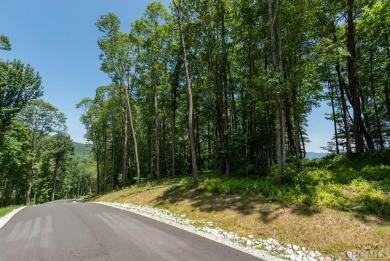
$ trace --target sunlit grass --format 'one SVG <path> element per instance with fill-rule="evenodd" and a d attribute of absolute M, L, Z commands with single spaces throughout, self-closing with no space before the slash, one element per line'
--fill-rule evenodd
<path fill-rule="evenodd" d="M 266 176 L 245 178 L 234 176 L 224 176 L 217 173 L 207 172 L 201 173 L 201 184 L 195 188 L 191 176 L 146 183 L 139 187 L 133 186 L 98 197 L 95 201 L 103 201 L 146 205 L 167 209 L 178 214 L 184 214 L 193 220 L 202 221 L 212 221 L 215 225 L 243 236 L 253 235 L 263 238 L 275 237 L 281 242 L 297 244 L 310 249 L 319 250 L 326 254 L 344 258 L 346 251 L 354 250 L 381 249 L 390 251 L 390 173 L 389 152 L 369 154 L 362 158 L 350 158 L 344 155 L 331 158 L 301 162 L 298 166 L 294 163 L 288 164 L 286 181 L 281 184 L 273 171 Z"/>
<path fill-rule="evenodd" d="M 0 208 L 0 217 L 2 217 L 13 211 L 13 210 L 22 207 L 20 206 L 8 206 L 10 207 Z"/>

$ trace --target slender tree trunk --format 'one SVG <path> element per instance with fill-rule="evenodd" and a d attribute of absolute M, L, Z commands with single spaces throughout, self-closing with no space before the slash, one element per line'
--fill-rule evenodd
<path fill-rule="evenodd" d="M 155 86 L 154 89 L 154 104 L 155 122 L 155 137 L 156 155 L 156 176 L 158 181 L 160 178 L 160 147 L 159 128 L 159 123 L 158 108 L 158 104 L 157 91 Z"/>
<path fill-rule="evenodd" d="M 390 120 L 390 66 L 389 64 L 389 68 L 387 76 L 387 80 L 385 84 L 385 88 L 384 92 L 386 108 L 387 108 L 388 117 Z"/>
<path fill-rule="evenodd" d="M 380 148 L 382 150 L 384 150 L 384 142 L 383 137 L 380 120 L 379 116 L 379 112 L 378 108 L 377 101 L 376 93 L 374 83 L 373 64 L 373 58 L 374 54 L 373 50 L 371 50 L 370 55 L 370 83 L 371 91 L 374 107 L 375 116 L 377 132 L 378 132 L 378 136 Z"/>
<path fill-rule="evenodd" d="M 80 182 L 81 184 L 80 177 L 78 177 L 77 193 L 77 197 L 79 200 L 80 196 L 80 195 L 83 195 L 79 192 L 81 192 L 80 189 L 81 191 L 81 186 Z"/>
<path fill-rule="evenodd" d="M 275 121 L 276 143 L 276 154 L 278 170 L 279 174 L 282 180 L 284 176 L 285 160 L 285 156 L 284 133 L 284 113 L 282 101 L 280 94 L 276 94 L 275 107 Z M 279 1 L 279 34 L 278 32 L 279 39 L 278 43 L 279 55 L 279 62 L 277 65 L 277 50 L 275 36 L 276 29 L 275 31 L 273 8 L 273 0 L 268 0 L 268 8 L 270 24 L 271 39 L 272 59 L 273 74 L 278 71 L 280 74 L 280 84 L 282 84 L 283 80 L 282 49 L 281 51 L 281 20 L 280 15 L 281 8 L 281 4 Z"/>
<path fill-rule="evenodd" d="M 112 175 L 111 186 L 111 190 L 114 190 L 116 187 L 116 181 L 115 183 L 116 177 L 115 159 L 115 153 L 116 149 L 115 144 L 116 142 L 114 134 L 114 130 L 112 130 L 112 136 L 111 134 L 112 144 L 112 156 L 111 154 L 112 160 Z"/>
<path fill-rule="evenodd" d="M 26 195 L 26 205 L 29 206 L 30 206 L 31 202 L 31 196 L 33 184 L 34 168 L 35 163 L 37 159 L 36 145 L 36 135 L 34 130 L 31 135 L 32 135 L 31 139 L 32 143 L 32 149 L 31 147 L 32 153 L 30 169 L 29 184 L 29 186 Z"/>
<path fill-rule="evenodd" d="M 193 121 L 193 106 L 192 93 L 192 89 L 188 66 L 186 50 L 184 36 L 182 21 L 181 0 L 178 0 L 178 4 L 175 3 L 178 13 L 178 20 L 180 33 L 181 43 L 185 73 L 187 86 L 188 102 L 188 127 L 191 151 L 192 169 L 195 185 L 198 185 L 200 181 L 198 175 L 197 165 L 196 152 L 195 140 L 194 136 Z"/>
<path fill-rule="evenodd" d="M 329 92 L 331 100 L 332 116 L 332 120 L 334 125 L 334 129 L 335 145 L 336 153 L 337 155 L 340 153 L 339 150 L 339 142 L 337 125 L 335 107 L 335 102 L 334 104 L 335 97 L 334 86 L 331 77 L 331 73 L 329 68 L 327 64 L 326 66 L 327 72 L 328 84 Z"/>
<path fill-rule="evenodd" d="M 153 146 L 153 135 L 154 137 L 153 128 L 153 123 L 150 123 L 149 126 L 148 130 L 149 132 L 149 160 L 150 170 L 149 168 L 150 174 L 150 176 L 153 180 L 154 176 L 154 163 Z"/>
<path fill-rule="evenodd" d="M 331 98 L 332 116 L 334 127 L 335 146 L 336 150 L 336 153 L 338 156 L 339 152 L 339 147 L 338 134 L 336 118 L 335 110 L 334 97 L 334 93 L 333 86 L 331 82 L 331 79 L 329 79 L 329 89 Z"/>
<path fill-rule="evenodd" d="M 386 66 L 387 70 L 387 78 L 384 87 L 384 92 L 386 108 L 387 108 L 388 118 L 390 119 L 390 77 L 390 46 L 389 35 L 387 30 L 386 29 L 384 33 L 386 42 L 387 64 Z M 384 21 L 381 22 L 385 23 Z"/>
<path fill-rule="evenodd" d="M 34 155 L 32 157 L 30 173 L 29 180 L 29 185 L 28 190 L 26 196 L 26 205 L 29 206 L 31 205 L 31 196 L 33 184 L 34 169 L 35 159 L 34 161 L 35 156 L 35 152 Z"/>
<path fill-rule="evenodd" d="M 58 174 L 58 170 L 59 160 L 57 159 L 56 158 L 55 163 L 54 173 L 53 180 L 52 196 L 52 199 L 50 200 L 54 201 L 55 200 L 56 184 Z"/>
<path fill-rule="evenodd" d="M 107 134 L 106 127 L 104 127 L 103 141 L 104 143 L 104 149 L 103 154 L 104 152 L 103 161 L 103 173 L 104 183 L 103 192 L 106 192 L 107 190 Z"/>
<path fill-rule="evenodd" d="M 140 176 L 140 166 L 138 150 L 138 146 L 135 128 L 134 125 L 132 112 L 131 103 L 131 96 L 130 98 L 128 87 L 127 89 L 123 84 L 126 96 L 126 100 L 127 110 L 129 116 L 130 126 L 132 134 L 134 149 L 134 153 L 136 162 L 137 174 L 137 182 L 139 186 L 140 184 L 141 179 Z"/>
<path fill-rule="evenodd" d="M 361 128 L 362 124 L 361 112 L 361 108 L 359 96 L 359 92 L 357 80 L 356 70 L 356 66 L 355 35 L 355 30 L 353 13 L 354 11 L 354 0 L 348 0 L 347 21 L 347 48 L 350 54 L 348 58 L 348 71 L 349 89 L 351 93 L 352 105 L 353 109 L 354 129 L 355 151 L 357 155 L 361 155 L 364 151 L 364 145 Z"/>
<path fill-rule="evenodd" d="M 97 194 L 101 193 L 100 192 L 100 166 L 99 162 L 100 158 L 99 148 L 95 145 L 96 161 L 97 174 L 96 187 Z"/>
<path fill-rule="evenodd" d="M 223 144 L 225 167 L 225 174 L 228 175 L 230 174 L 230 162 L 229 155 L 230 151 L 229 146 L 229 138 L 228 133 L 229 129 L 228 118 L 229 118 L 228 113 L 228 73 L 227 69 L 228 63 L 228 57 L 226 45 L 225 10 L 224 1 L 219 0 L 220 9 L 221 23 L 222 57 L 222 69 L 223 83 L 224 103 L 222 116 L 223 120 L 224 130 L 223 136 L 224 144 Z"/>
<path fill-rule="evenodd" d="M 346 146 L 347 154 L 351 154 L 352 153 L 351 144 L 350 131 L 348 117 L 348 108 L 346 103 L 344 91 L 345 89 L 345 84 L 342 77 L 341 71 L 341 67 L 338 61 L 336 65 L 336 70 L 337 72 L 339 85 L 340 91 L 340 97 L 342 106 L 344 127 L 346 139 Z"/>
<path fill-rule="evenodd" d="M 237 111 L 235 97 L 235 93 L 233 79 L 230 66 L 229 67 L 229 71 L 230 77 L 229 75 L 230 80 L 230 84 L 231 90 L 230 90 L 231 108 L 231 120 L 232 124 L 231 125 L 233 136 L 234 139 L 238 131 L 238 126 Z"/>
<path fill-rule="evenodd" d="M 302 130 L 300 130 L 300 134 L 302 145 L 303 154 L 303 158 L 306 158 L 306 154 L 305 141 Z"/>
<path fill-rule="evenodd" d="M 122 187 L 126 187 L 127 183 L 127 170 L 128 146 L 128 117 L 127 108 L 124 112 L 123 133 L 123 153 L 122 172 Z"/>
<path fill-rule="evenodd" d="M 290 102 L 287 102 L 285 108 L 286 106 L 285 113 L 285 119 L 287 130 L 287 135 L 289 143 L 289 154 L 294 156 L 296 157 L 298 156 L 299 158 L 299 154 L 296 154 L 297 151 L 296 150 L 297 146 L 294 138 L 295 138 L 294 134 L 293 133 L 293 124 L 291 118 L 292 118 L 291 113 L 291 104 L 288 103 Z"/>
<path fill-rule="evenodd" d="M 294 123 L 293 130 L 293 135 L 294 145 L 293 149 L 295 149 L 295 156 L 298 160 L 300 157 L 300 144 L 299 137 L 300 123 L 300 119 L 298 103 L 298 88 L 295 84 L 292 88 L 292 93 L 293 113 L 293 119 Z"/>
<path fill-rule="evenodd" d="M 176 64 L 175 72 L 174 81 L 172 85 L 172 93 L 173 97 L 172 108 L 172 170 L 171 174 L 174 179 L 176 176 L 176 120 L 177 100 L 177 90 L 179 87 L 179 75 L 181 64 L 179 59 Z"/>
<path fill-rule="evenodd" d="M 200 132 L 199 124 L 199 120 L 196 116 L 195 122 L 196 128 L 195 137 L 196 135 L 196 142 L 197 150 L 196 148 L 198 162 L 201 162 L 199 163 L 198 164 L 198 171 L 201 170 L 202 164 L 201 165 L 202 159 L 201 149 Z M 198 115 L 196 112 L 195 115 Z M 197 107 L 195 104 L 195 108 Z"/>
<path fill-rule="evenodd" d="M 371 135 L 371 127 L 369 115 L 368 116 L 366 105 L 366 100 L 364 96 L 362 91 L 360 91 L 361 109 L 363 116 L 363 118 L 361 122 L 361 131 L 363 136 L 366 141 L 367 146 L 368 150 L 375 150 L 375 147 L 374 142 Z"/>

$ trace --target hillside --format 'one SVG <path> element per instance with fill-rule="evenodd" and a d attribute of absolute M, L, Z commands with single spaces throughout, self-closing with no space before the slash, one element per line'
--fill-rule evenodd
<path fill-rule="evenodd" d="M 368 154 L 361 158 L 349 157 L 345 155 L 320 159 L 302 161 L 302 165 L 297 168 L 290 164 L 291 175 L 289 183 L 281 184 L 270 176 L 266 178 L 250 178 L 230 177 L 211 172 L 201 172 L 201 184 L 194 188 L 191 176 L 144 183 L 141 187 L 133 186 L 96 197 L 94 201 L 129 203 L 166 209 L 172 212 L 200 222 L 211 221 L 218 227 L 235 233 L 242 237 L 254 236 L 262 239 L 275 238 L 280 242 L 295 244 L 313 250 L 317 250 L 326 255 L 332 255 L 339 258 L 345 258 L 346 251 L 357 250 L 361 251 L 390 249 L 390 152 Z"/>
<path fill-rule="evenodd" d="M 316 159 L 325 157 L 326 156 L 330 154 L 326 153 L 323 153 L 311 152 L 307 152 L 306 154 L 306 158 L 309 159 Z"/>
<path fill-rule="evenodd" d="M 90 144 L 84 144 L 76 142 L 73 142 L 75 148 L 74 150 L 74 154 L 78 156 L 87 156 L 91 155 L 92 148 Z"/>

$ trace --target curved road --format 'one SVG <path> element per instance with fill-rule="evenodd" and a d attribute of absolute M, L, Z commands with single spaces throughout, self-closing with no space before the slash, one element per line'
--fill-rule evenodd
<path fill-rule="evenodd" d="M 119 260 L 133 261 L 166 260 L 173 261 L 198 260 L 202 261 L 211 260 L 237 260 L 242 261 L 261 260 L 252 256 L 196 235 L 151 219 L 122 210 L 98 204 L 82 203 L 72 203 L 72 201 L 59 201 L 38 206 L 25 208 L 16 214 L 0 231 L 0 261 L 39 260 L 45 261 L 54 260 Z"/>

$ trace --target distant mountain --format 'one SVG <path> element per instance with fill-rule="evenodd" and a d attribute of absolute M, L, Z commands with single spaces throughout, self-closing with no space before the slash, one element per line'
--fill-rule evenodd
<path fill-rule="evenodd" d="M 92 149 L 91 145 L 87 144 L 77 143 L 78 142 L 73 142 L 75 148 L 74 153 L 74 154 L 78 156 L 89 156 L 91 153 Z"/>
<path fill-rule="evenodd" d="M 307 152 L 306 154 L 306 158 L 309 159 L 313 159 L 322 158 L 330 154 L 326 153 L 321 153 L 311 152 Z"/>

